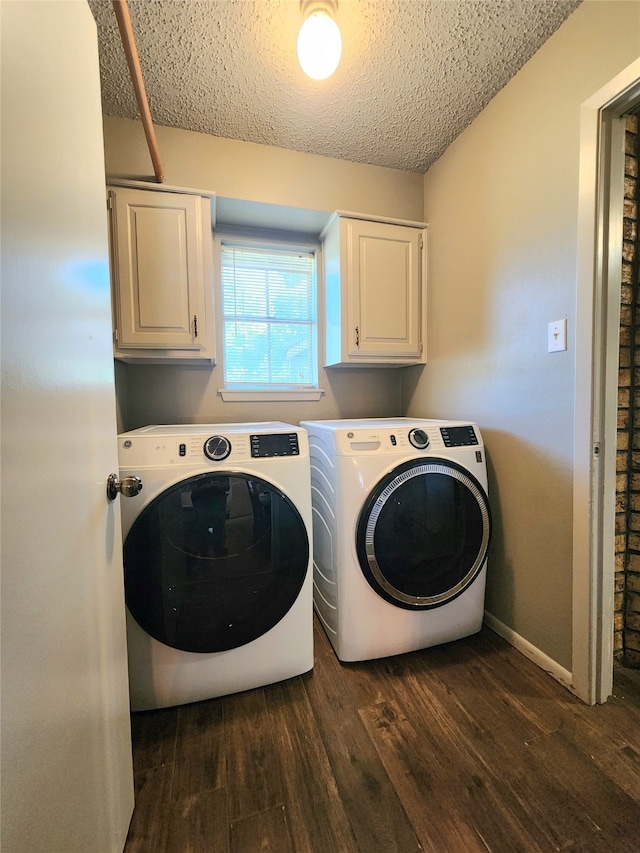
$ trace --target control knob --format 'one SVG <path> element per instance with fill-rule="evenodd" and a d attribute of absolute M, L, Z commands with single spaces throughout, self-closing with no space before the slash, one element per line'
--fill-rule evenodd
<path fill-rule="evenodd" d="M 204 447 L 204 453 L 206 457 L 213 461 L 221 461 L 227 458 L 231 451 L 231 444 L 229 440 L 223 436 L 219 435 L 214 435 L 206 440 Z"/>
<path fill-rule="evenodd" d="M 419 428 L 412 428 L 409 433 L 409 440 L 412 445 L 418 449 L 426 449 L 429 445 L 429 438 L 425 431 Z"/>

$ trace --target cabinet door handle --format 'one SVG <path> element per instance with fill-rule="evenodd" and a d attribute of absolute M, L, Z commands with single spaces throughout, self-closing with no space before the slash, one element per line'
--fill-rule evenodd
<path fill-rule="evenodd" d="M 198 338 L 197 316 L 197 315 L 194 315 L 193 321 L 194 333 L 194 338 Z"/>
<path fill-rule="evenodd" d="M 360 340 L 359 331 L 359 327 L 355 327 L 355 341 L 356 347 L 359 347 Z"/>

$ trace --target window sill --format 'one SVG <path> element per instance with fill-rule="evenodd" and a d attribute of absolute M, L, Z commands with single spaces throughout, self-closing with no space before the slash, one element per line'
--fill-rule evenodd
<path fill-rule="evenodd" d="M 275 402 L 298 401 L 318 401 L 325 392 L 324 389 L 318 388 L 296 389 L 233 389 L 223 388 L 218 389 L 218 393 L 225 402 Z"/>

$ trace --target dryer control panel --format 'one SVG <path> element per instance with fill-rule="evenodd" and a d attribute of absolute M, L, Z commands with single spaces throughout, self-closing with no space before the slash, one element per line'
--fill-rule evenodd
<path fill-rule="evenodd" d="M 321 437 L 326 434 L 335 444 L 336 452 L 341 455 L 350 456 L 381 454 L 391 454 L 398 455 L 417 452 L 427 455 L 452 449 L 477 447 L 479 451 L 483 445 L 479 430 L 474 423 L 421 419 L 403 421 L 399 420 L 388 426 L 382 421 L 378 423 L 374 419 L 371 423 L 346 422 L 346 427 L 341 427 L 338 422 L 330 422 L 330 428 L 323 428 L 323 422 L 319 422 L 313 434 Z M 307 422 L 310 429 L 314 430 L 314 422 Z"/>

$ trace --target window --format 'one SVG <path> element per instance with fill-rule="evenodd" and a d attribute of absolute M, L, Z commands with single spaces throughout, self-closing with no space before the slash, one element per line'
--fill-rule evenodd
<path fill-rule="evenodd" d="M 317 388 L 316 255 L 309 247 L 267 248 L 223 242 L 221 248 L 221 263 L 224 383 L 226 389 L 270 390 L 274 389 L 291 390 Z"/>

